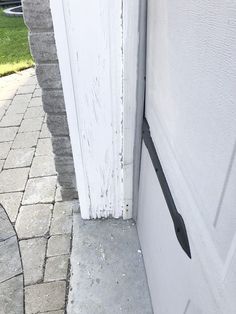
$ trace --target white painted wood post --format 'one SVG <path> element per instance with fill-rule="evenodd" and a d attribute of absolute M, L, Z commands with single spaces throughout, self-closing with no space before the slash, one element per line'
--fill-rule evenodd
<path fill-rule="evenodd" d="M 131 0 L 118 0 L 114 1 L 106 0 L 51 0 L 51 7 L 60 68 L 72 145 L 82 217 L 87 219 L 112 216 L 116 218 L 122 217 L 126 219 L 132 217 L 133 196 L 133 153 L 135 128 L 138 49 L 138 41 L 139 1 Z"/>

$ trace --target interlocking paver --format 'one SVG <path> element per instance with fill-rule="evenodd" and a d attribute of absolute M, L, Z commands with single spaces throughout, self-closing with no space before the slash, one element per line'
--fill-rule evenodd
<path fill-rule="evenodd" d="M 47 203 L 53 202 L 54 200 L 56 185 L 57 178 L 53 176 L 49 177 L 46 177 L 29 179 L 27 183 L 27 184 L 23 198 L 22 204 L 26 205 L 26 204 Z"/>
<path fill-rule="evenodd" d="M 11 114 L 24 114 L 27 108 L 27 103 L 25 104 L 20 104 L 20 105 L 16 103 L 12 104 L 11 104 L 6 112 L 6 114 L 10 115 Z"/>
<path fill-rule="evenodd" d="M 10 279 L 0 284 L 0 306 L 1 304 L 0 313 L 3 314 L 23 314 L 24 305 L 23 304 L 23 274 L 18 276 Z"/>
<path fill-rule="evenodd" d="M 15 222 L 18 212 L 23 194 L 22 192 L 16 192 L 14 193 L 10 193 L 0 194 L 0 202 L 6 211 L 8 215 L 11 222 Z"/>
<path fill-rule="evenodd" d="M 70 243 L 71 239 L 70 235 L 54 235 L 56 236 L 51 236 L 48 241 L 48 245 L 47 254 L 48 257 L 62 255 L 69 254 L 70 250 Z"/>
<path fill-rule="evenodd" d="M 26 81 L 25 80 L 23 84 L 26 85 L 33 85 L 37 87 L 37 83 L 38 83 L 37 79 L 35 75 L 31 75 L 33 76 L 29 76 Z"/>
<path fill-rule="evenodd" d="M 29 176 L 32 177 L 40 177 L 47 176 L 56 175 L 56 172 L 54 158 L 53 156 L 38 156 L 34 158 L 33 161 L 30 172 Z"/>
<path fill-rule="evenodd" d="M 16 95 L 13 100 L 12 103 L 12 105 L 19 105 L 19 107 L 25 107 L 26 103 L 28 106 L 28 102 L 29 104 L 31 97 L 32 99 L 32 95 L 30 94 L 26 95 Z"/>
<path fill-rule="evenodd" d="M 48 233 L 49 229 L 52 209 L 52 205 L 50 204 L 37 204 L 33 205 L 21 206 L 19 213 L 17 218 L 15 227 L 19 238 L 22 239 L 30 238 L 35 237 L 44 236 Z"/>
<path fill-rule="evenodd" d="M 62 256 L 57 256 L 48 258 L 46 262 L 45 275 L 44 279 L 46 280 L 44 281 L 51 281 L 62 280 L 67 278 L 68 265 L 69 261 L 69 256 L 67 255 L 60 255 Z"/>
<path fill-rule="evenodd" d="M 17 169 L 13 169 L 3 170 L 0 174 L 0 193 L 24 191 L 28 176 L 29 170 L 29 168 L 15 168 Z"/>
<path fill-rule="evenodd" d="M 30 166 L 32 162 L 35 150 L 34 148 L 25 148 L 21 149 L 15 149 L 10 151 L 4 165 L 4 169 L 10 168 L 14 168 L 25 167 Z"/>
<path fill-rule="evenodd" d="M 0 204 L 0 242 L 5 240 L 15 235 L 15 232 L 3 207 Z"/>
<path fill-rule="evenodd" d="M 42 92 L 40 88 L 37 89 L 36 88 L 33 94 L 33 97 L 41 97 L 42 96 Z"/>
<path fill-rule="evenodd" d="M 40 131 L 42 127 L 43 119 L 43 117 L 39 117 L 41 118 L 37 118 L 27 119 L 23 120 L 19 129 L 19 133 L 26 132 Z"/>
<path fill-rule="evenodd" d="M 15 137 L 18 129 L 17 127 L 10 127 L 6 128 L 0 128 L 0 142 L 5 142 L 14 140 Z"/>
<path fill-rule="evenodd" d="M 71 202 L 59 202 L 54 205 L 53 216 L 51 224 L 50 233 L 51 235 L 62 234 L 69 234 L 71 233 L 72 225 L 72 212 L 74 204 Z"/>
<path fill-rule="evenodd" d="M 63 281 L 57 281 L 59 282 L 44 283 L 26 287 L 25 290 L 25 306 L 26 314 L 33 314 L 48 311 L 58 310 L 62 309 L 65 305 L 65 299 L 66 283 Z"/>
<path fill-rule="evenodd" d="M 42 129 L 40 134 L 40 138 L 51 138 L 51 136 L 52 138 L 51 133 L 48 128 L 46 123 L 43 123 Z"/>
<path fill-rule="evenodd" d="M 0 100 L 0 109 L 3 109 L 8 110 L 6 109 L 10 106 L 11 100 L 4 100 Z M 1 95 L 0 98 L 1 99 Z"/>
<path fill-rule="evenodd" d="M 32 98 L 30 102 L 28 107 L 35 107 L 42 106 L 43 105 L 41 97 L 34 97 L 36 98 Z"/>
<path fill-rule="evenodd" d="M 45 113 L 42 107 L 29 107 L 26 112 L 24 118 L 26 119 L 33 118 L 44 117 Z"/>
<path fill-rule="evenodd" d="M 4 108 L 0 108 L 0 121 L 2 119 L 5 114 L 5 109 Z"/>
<path fill-rule="evenodd" d="M 3 168 L 4 160 L 0 160 L 0 173 L 2 169 Z"/>
<path fill-rule="evenodd" d="M 13 277 L 21 273 L 22 273 L 22 269 L 21 264 L 19 252 L 17 240 L 16 236 L 14 236 L 2 242 L 0 242 L 0 266 L 1 264 L 0 271 L 0 282 L 2 282 Z"/>
<path fill-rule="evenodd" d="M 20 126 L 21 122 L 23 118 L 23 114 L 9 114 L 5 115 L 2 119 L 0 123 L 0 127 L 18 126 Z"/>
<path fill-rule="evenodd" d="M 47 240 L 44 238 L 33 238 L 35 239 L 23 240 L 19 242 L 21 253 L 23 263 L 24 275 L 25 285 L 28 285 L 37 283 L 43 280 L 44 260 L 45 260 L 46 250 L 46 246 Z"/>
<path fill-rule="evenodd" d="M 5 115 L 6 111 L 8 108 L 11 102 L 11 100 L 0 100 L 0 121 L 4 115 Z"/>
<path fill-rule="evenodd" d="M 0 203 L 4 208 L 0 208 L 0 313 L 15 314 L 34 314 L 38 313 L 65 314 L 66 285 L 71 244 L 72 217 L 74 206 L 73 202 L 62 202 L 54 204 L 56 196 L 57 181 L 51 135 L 46 123 L 47 116 L 42 107 L 41 90 L 37 82 L 34 69 L 30 69 L 0 79 Z M 20 246 L 24 274 L 25 296 L 25 305 L 23 295 L 23 278 L 19 250 Z M 15 230 L 12 226 L 11 222 L 15 224 Z M 61 201 L 65 196 L 60 196 Z M 18 238 L 14 234 L 16 230 Z M 67 193 L 71 198 L 71 193 Z"/>
<path fill-rule="evenodd" d="M 21 114 L 25 113 L 26 110 L 29 102 L 31 98 L 31 95 L 18 95 L 16 96 L 15 96 L 12 102 L 7 111 L 7 114 Z"/>
<path fill-rule="evenodd" d="M 27 148 L 34 147 L 36 146 L 39 135 L 39 133 L 37 130 L 36 132 L 18 133 L 13 143 L 12 148 Z"/>
<path fill-rule="evenodd" d="M 35 156 L 48 156 L 53 155 L 53 153 L 52 142 L 50 138 L 47 138 L 43 139 L 39 139 L 38 142 L 35 154 Z"/>
<path fill-rule="evenodd" d="M 9 89 L 5 88 L 1 88 L 0 93 L 0 100 L 12 100 L 14 97 L 16 93 L 16 89 L 11 89 L 13 88 Z"/>
<path fill-rule="evenodd" d="M 13 142 L 4 142 L 0 143 L 0 159 L 5 159 L 7 156 L 10 150 L 12 143 Z"/>
<path fill-rule="evenodd" d="M 33 93 L 35 89 L 35 85 L 22 85 L 24 86 L 20 86 L 17 91 L 17 94 L 31 94 Z"/>

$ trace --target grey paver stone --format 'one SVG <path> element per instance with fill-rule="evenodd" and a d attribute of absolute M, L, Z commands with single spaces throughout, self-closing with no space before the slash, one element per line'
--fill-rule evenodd
<path fill-rule="evenodd" d="M 2 109 L 7 110 L 11 103 L 11 100 L 4 100 L 0 100 L 0 109 Z M 0 98 L 1 99 L 1 95 Z"/>
<path fill-rule="evenodd" d="M 28 176 L 29 168 L 15 168 L 17 169 L 13 169 L 3 170 L 0 174 L 0 193 L 13 192 L 19 192 L 24 190 Z"/>
<path fill-rule="evenodd" d="M 75 208 L 77 202 L 71 202 L 67 201 L 69 202 L 61 202 L 57 203 L 54 205 L 53 216 L 51 225 L 50 232 L 51 235 L 62 234 L 69 234 L 71 233 L 72 225 L 72 219 L 73 207 Z"/>
<path fill-rule="evenodd" d="M 24 80 L 24 85 L 35 85 L 36 88 L 37 86 L 37 79 L 35 75 L 31 76 L 29 76 L 25 82 Z"/>
<path fill-rule="evenodd" d="M 50 204 L 37 204 L 33 205 L 21 206 L 19 213 L 17 218 L 15 227 L 19 238 L 22 239 L 34 237 L 39 236 L 44 236 L 48 233 L 50 224 L 51 213 L 52 209 L 52 205 Z"/>
<path fill-rule="evenodd" d="M 34 97 L 36 98 L 32 98 L 30 102 L 28 107 L 36 107 L 44 105 L 42 103 L 42 98 L 40 97 Z"/>
<path fill-rule="evenodd" d="M 0 123 L 0 127 L 18 126 L 20 125 L 23 118 L 23 114 L 8 114 L 6 115 L 5 115 L 2 119 Z"/>
<path fill-rule="evenodd" d="M 16 91 L 16 89 L 12 88 L 9 89 L 5 88 L 1 88 L 0 93 L 0 99 L 1 101 L 6 100 L 12 100 L 14 98 Z"/>
<path fill-rule="evenodd" d="M 24 85 L 19 87 L 17 91 L 17 94 L 32 94 L 34 92 L 36 85 L 36 84 L 34 85 Z"/>
<path fill-rule="evenodd" d="M 1 205 L 0 206 L 0 242 L 5 240 L 15 235 L 15 232 L 11 223 L 5 211 Z"/>
<path fill-rule="evenodd" d="M 22 271 L 20 256 L 16 235 L 2 242 L 0 242 L 0 266 L 1 264 L 0 271 L 0 282 L 2 282 L 15 276 L 23 272 Z"/>
<path fill-rule="evenodd" d="M 29 107 L 26 112 L 24 118 L 26 119 L 33 118 L 44 117 L 45 113 L 42 107 Z"/>
<path fill-rule="evenodd" d="M 8 109 L 6 113 L 7 115 L 16 114 L 24 114 L 27 108 L 27 105 L 29 104 L 25 103 L 21 104 L 13 103 L 15 104 L 11 104 Z"/>
<path fill-rule="evenodd" d="M 50 138 L 46 138 L 42 139 L 39 139 L 38 142 L 36 150 L 35 156 L 48 156 L 53 155 L 53 153 L 52 142 Z"/>
<path fill-rule="evenodd" d="M 40 118 L 36 118 L 28 119 L 23 120 L 19 129 L 19 133 L 26 132 L 40 131 L 42 127 L 43 119 L 41 116 Z"/>
<path fill-rule="evenodd" d="M 69 256 L 67 255 L 60 255 L 62 256 L 57 256 L 48 258 L 46 262 L 45 275 L 44 280 L 46 281 L 50 281 L 65 280 L 67 277 L 68 266 L 69 260 Z"/>
<path fill-rule="evenodd" d="M 39 135 L 39 133 L 38 131 L 36 132 L 18 133 L 13 143 L 12 148 L 25 148 L 34 147 L 36 146 Z"/>
<path fill-rule="evenodd" d="M 31 165 L 35 150 L 34 148 L 24 148 L 22 149 L 14 149 L 9 152 L 8 156 L 4 165 L 4 169 L 11 168 L 26 167 Z"/>
<path fill-rule="evenodd" d="M 4 160 L 0 160 L 0 173 L 2 169 L 3 168 Z"/>
<path fill-rule="evenodd" d="M 53 156 L 38 156 L 33 159 L 33 161 L 32 166 L 30 172 L 30 177 L 38 177 L 47 176 L 56 175 L 56 172 L 54 158 Z"/>
<path fill-rule="evenodd" d="M 50 138 L 52 137 L 51 133 L 48 128 L 46 123 L 43 123 L 42 129 L 40 134 L 40 138 Z"/>
<path fill-rule="evenodd" d="M 7 156 L 10 150 L 12 143 L 13 142 L 4 142 L 0 143 L 0 159 L 5 159 Z"/>
<path fill-rule="evenodd" d="M 24 311 L 23 306 L 23 274 L 18 276 L 10 279 L 0 284 L 0 314 L 23 314 Z"/>
<path fill-rule="evenodd" d="M 36 88 L 33 94 L 33 97 L 41 97 L 42 96 L 42 92 L 41 88 L 37 88 L 37 90 Z"/>
<path fill-rule="evenodd" d="M 25 285 L 34 284 L 39 282 L 43 280 L 43 273 L 44 263 L 46 252 L 46 244 L 47 240 L 44 238 L 33 238 L 35 239 L 23 240 L 19 242 L 21 253 L 23 263 L 24 275 Z"/>
<path fill-rule="evenodd" d="M 25 107 L 25 103 L 27 106 L 28 104 L 29 103 L 32 96 L 33 95 L 29 94 L 27 95 L 16 95 L 13 100 L 12 103 L 12 105 L 24 105 Z"/>
<path fill-rule="evenodd" d="M 65 302 L 66 284 L 64 281 L 57 281 L 59 282 L 44 283 L 31 286 L 27 286 L 25 289 L 25 306 L 26 314 L 34 314 L 47 311 L 60 310 L 65 306 Z"/>
<path fill-rule="evenodd" d="M 48 245 L 47 254 L 48 257 L 52 256 L 56 256 L 60 255 L 69 254 L 70 252 L 70 246 L 71 236 L 69 235 L 54 235 L 56 236 L 51 236 L 48 241 Z"/>
<path fill-rule="evenodd" d="M 14 140 L 15 137 L 18 129 L 17 127 L 10 127 L 6 128 L 0 128 L 0 142 L 5 142 Z"/>
<path fill-rule="evenodd" d="M 29 179 L 27 183 L 26 189 L 23 198 L 22 204 L 27 204 L 46 203 L 53 202 L 55 193 L 56 185 L 57 178 L 53 176 L 49 177 L 45 177 Z"/>
<path fill-rule="evenodd" d="M 0 194 L 0 202 L 6 211 L 11 221 L 11 222 L 15 222 L 18 212 L 23 194 L 22 192 L 16 192 L 14 193 L 10 193 Z"/>
<path fill-rule="evenodd" d="M 0 108 L 0 121 L 2 119 L 5 114 L 5 109 L 4 108 Z"/>
<path fill-rule="evenodd" d="M 29 102 L 31 98 L 31 95 L 16 95 L 13 100 L 7 111 L 7 114 L 24 114 L 27 108 Z"/>

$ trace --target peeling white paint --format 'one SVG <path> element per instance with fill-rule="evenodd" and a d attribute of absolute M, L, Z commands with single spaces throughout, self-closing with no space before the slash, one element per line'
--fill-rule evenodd
<path fill-rule="evenodd" d="M 51 4 L 55 34 L 67 111 L 77 178 L 77 182 L 80 199 L 82 217 L 87 219 L 112 216 L 116 218 L 122 217 L 126 219 L 132 217 L 133 171 L 133 154 L 136 102 L 137 61 L 138 47 L 138 15 L 139 2 L 134 1 L 122 0 L 112 2 L 108 0 L 87 1 L 77 0 L 51 0 Z"/>

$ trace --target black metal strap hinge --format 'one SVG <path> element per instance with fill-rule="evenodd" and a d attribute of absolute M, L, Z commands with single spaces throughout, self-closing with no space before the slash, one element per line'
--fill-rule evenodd
<path fill-rule="evenodd" d="M 181 246 L 190 259 L 191 257 L 191 252 L 186 229 L 184 221 L 182 217 L 178 211 L 176 207 L 164 173 L 158 156 L 150 133 L 150 128 L 146 118 L 144 118 L 142 131 L 143 133 L 143 139 L 145 144 L 147 148 L 154 167 L 156 173 L 167 204 L 174 226 L 176 235 L 179 242 Z"/>

